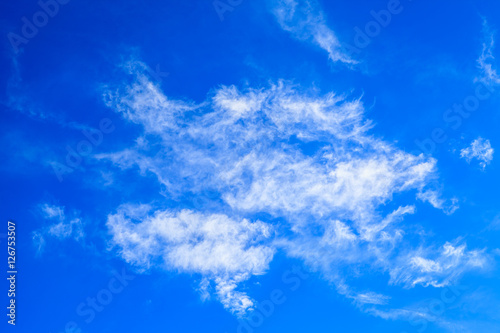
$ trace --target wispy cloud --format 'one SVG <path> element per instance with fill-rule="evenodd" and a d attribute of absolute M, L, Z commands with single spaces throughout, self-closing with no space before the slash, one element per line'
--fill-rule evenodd
<path fill-rule="evenodd" d="M 467 271 L 484 267 L 487 258 L 482 251 L 466 250 L 465 244 L 446 244 L 440 247 L 409 243 L 404 236 L 412 231 L 402 223 L 405 216 L 416 213 L 416 208 L 423 200 L 448 213 L 454 206 L 447 206 L 438 189 L 432 185 L 436 178 L 436 161 L 429 157 L 411 155 L 369 133 L 373 125 L 364 116 L 362 101 L 331 93 L 324 95 L 282 81 L 263 89 L 241 91 L 235 86 L 223 86 L 217 89 L 202 103 L 170 99 L 146 77 L 141 66 L 131 64 L 134 83 L 111 87 L 104 93 L 107 104 L 126 119 L 143 127 L 144 133 L 131 147 L 120 151 L 96 155 L 96 159 L 120 169 L 137 169 L 141 175 L 155 175 L 163 189 L 162 194 L 170 200 L 193 201 L 207 192 L 215 193 L 209 200 L 211 205 L 197 205 L 195 210 L 176 210 L 129 204 L 122 206 L 108 218 L 108 227 L 122 257 L 140 269 L 163 268 L 200 274 L 203 278 L 199 289 L 205 299 L 213 292 L 230 311 L 241 314 L 253 306 L 253 300 L 238 287 L 253 275 L 264 273 L 275 251 L 282 251 L 291 257 L 300 259 L 334 283 L 338 291 L 358 305 L 384 305 L 391 297 L 369 290 L 356 291 L 349 286 L 354 278 L 364 274 L 388 273 L 391 277 L 389 283 L 405 287 L 445 285 Z M 407 204 L 394 206 L 393 197 L 405 192 L 414 194 Z M 271 218 L 261 221 L 254 219 L 257 213 L 265 213 Z M 207 258 L 207 254 L 220 252 L 217 258 Z M 277 226 L 273 219 L 284 221 Z"/>
<path fill-rule="evenodd" d="M 443 199 L 440 194 L 440 191 L 430 186 L 426 190 L 422 191 L 417 194 L 417 198 L 425 202 L 429 203 L 434 207 L 442 210 L 448 215 L 453 214 L 459 207 L 458 203 L 458 199 L 454 198 L 448 199 Z"/>
<path fill-rule="evenodd" d="M 352 65 L 358 63 L 342 50 L 343 49 L 334 31 L 329 28 L 319 4 L 314 0 L 273 0 L 273 13 L 282 29 L 288 32 L 296 39 L 311 42 L 318 46 L 327 52 L 330 60 L 333 62 L 340 62 Z"/>
<path fill-rule="evenodd" d="M 10 56 L 11 68 L 10 66 L 11 72 L 6 85 L 6 99 L 0 101 L 8 110 L 21 113 L 26 116 L 37 121 L 43 122 L 54 123 L 64 128 L 77 129 L 75 130 L 91 129 L 88 125 L 69 120 L 65 116 L 63 113 L 56 113 L 49 110 L 37 101 L 34 100 L 27 91 L 29 91 L 30 87 L 23 79 L 23 68 L 19 60 L 20 56 L 12 54 Z"/>
<path fill-rule="evenodd" d="M 486 20 L 483 20 L 483 27 L 484 39 L 482 48 L 482 52 L 480 56 L 477 60 L 478 65 L 481 71 L 481 76 L 475 79 L 478 81 L 480 81 L 486 84 L 500 84 L 500 78 L 495 67 L 495 61 L 496 59 L 493 52 L 495 45 L 495 36 L 496 32 L 491 30 Z"/>
<path fill-rule="evenodd" d="M 488 265 L 489 260 L 484 250 L 476 250 L 468 251 L 465 244 L 453 244 L 448 242 L 436 251 L 431 248 L 420 248 L 400 257 L 401 262 L 398 266 L 391 268 L 390 272 L 391 278 L 391 283 L 403 284 L 404 286 L 409 288 L 418 285 L 440 287 L 448 286 L 453 282 L 465 271 L 484 268 Z"/>
<path fill-rule="evenodd" d="M 470 146 L 461 150 L 460 156 L 465 159 L 470 163 L 474 159 L 478 160 L 480 165 L 484 169 L 493 159 L 494 150 L 491 146 L 491 142 L 480 137 L 472 142 Z"/>
<path fill-rule="evenodd" d="M 37 249 L 37 254 L 42 254 L 47 238 L 54 238 L 59 240 L 72 239 L 80 241 L 85 237 L 83 221 L 76 214 L 72 214 L 72 218 L 66 216 L 64 207 L 45 203 L 39 206 L 39 212 L 45 220 L 51 223 L 33 232 L 33 240 Z"/>

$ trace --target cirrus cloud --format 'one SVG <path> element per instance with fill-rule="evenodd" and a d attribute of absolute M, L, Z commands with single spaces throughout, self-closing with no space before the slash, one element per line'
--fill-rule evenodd
<path fill-rule="evenodd" d="M 465 243 L 447 243 L 441 247 L 410 243 L 404 236 L 411 231 L 402 223 L 406 215 L 415 214 L 419 201 L 428 202 L 450 215 L 456 208 L 456 201 L 444 199 L 433 184 L 437 178 L 436 161 L 430 157 L 412 155 L 371 134 L 373 124 L 365 119 L 362 101 L 333 93 L 323 95 L 280 80 L 266 88 L 241 90 L 234 86 L 220 86 L 202 103 L 171 99 L 144 75 L 144 65 L 133 61 L 126 66 L 134 78 L 133 82 L 109 87 L 104 94 L 107 105 L 129 121 L 142 127 L 143 132 L 131 147 L 119 151 L 96 155 L 96 159 L 115 167 L 116 171 L 134 169 L 144 176 L 153 175 L 161 192 L 166 198 L 179 202 L 194 200 L 208 192 L 213 194 L 209 204 L 187 210 L 145 206 L 126 202 L 108 217 L 108 227 L 121 256 L 139 269 L 161 268 L 202 275 L 200 290 L 205 299 L 213 292 L 228 310 L 241 315 L 252 309 L 256 302 L 239 287 L 252 276 L 263 274 L 277 251 L 302 260 L 312 269 L 319 271 L 336 286 L 337 291 L 361 307 L 367 304 L 378 306 L 387 304 L 391 297 L 369 290 L 356 291 L 349 285 L 359 275 L 361 267 L 369 267 L 364 274 L 388 273 L 389 283 L 405 287 L 446 285 L 467 271 L 486 267 L 487 258 L 481 250 L 467 250 Z M 409 194 L 406 204 L 394 204 L 394 198 Z M 265 214 L 266 219 L 256 219 L 257 214 Z"/>

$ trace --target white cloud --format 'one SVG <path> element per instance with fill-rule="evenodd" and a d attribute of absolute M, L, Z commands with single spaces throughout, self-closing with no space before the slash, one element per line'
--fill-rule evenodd
<path fill-rule="evenodd" d="M 62 222 L 65 218 L 64 209 L 64 207 L 56 206 L 54 205 L 44 204 L 42 205 L 41 205 L 40 209 L 45 218 L 50 219 L 56 219 Z"/>
<path fill-rule="evenodd" d="M 456 209 L 456 202 L 443 199 L 437 186 L 431 186 L 436 178 L 436 160 L 422 155 L 414 156 L 370 134 L 372 124 L 364 118 L 363 102 L 330 93 L 325 95 L 280 81 L 266 89 L 249 89 L 242 91 L 233 86 L 222 86 L 201 104 L 174 100 L 167 97 L 138 70 L 134 74 L 138 78 L 130 85 L 119 86 L 106 94 L 108 105 L 129 120 L 143 126 L 144 132 L 133 147 L 116 152 L 97 155 L 97 159 L 123 169 L 137 168 L 141 175 L 155 175 L 164 196 L 172 200 L 193 200 L 207 192 L 216 193 L 211 205 L 197 206 L 196 210 L 153 210 L 146 206 L 123 206 L 107 221 L 115 243 L 120 246 L 123 258 L 143 269 L 159 267 L 200 274 L 203 279 L 199 289 L 205 300 L 213 291 L 228 309 L 239 314 L 252 307 L 251 297 L 235 289 L 250 277 L 264 272 L 275 251 L 284 251 L 288 256 L 298 258 L 333 282 L 339 292 L 357 304 L 382 305 L 390 298 L 371 291 L 353 291 L 348 287 L 352 279 L 368 274 L 388 273 L 391 277 L 390 283 L 410 287 L 416 285 L 444 285 L 467 270 L 478 268 L 484 253 L 462 250 L 462 256 L 446 254 L 444 250 L 407 243 L 405 236 L 410 230 L 402 222 L 404 216 L 415 213 L 420 199 L 450 214 Z M 275 240 L 271 241 L 266 233 L 272 228 L 263 222 L 249 222 L 257 212 L 284 221 Z M 393 198 L 404 194 L 408 202 L 394 207 Z M 225 227 L 217 232 L 207 226 L 219 224 Z M 261 243 L 253 247 L 248 244 L 258 237 Z M 215 259 L 206 255 L 220 250 L 220 254 Z M 226 228 L 232 232 L 220 234 Z"/>
<path fill-rule="evenodd" d="M 390 297 L 372 292 L 368 292 L 366 293 L 361 293 L 356 295 L 355 297 L 355 301 L 364 304 L 375 304 L 380 305 L 387 304 L 387 303 L 390 298 Z"/>
<path fill-rule="evenodd" d="M 64 207 L 60 206 L 52 205 L 46 203 L 39 206 L 40 212 L 43 218 L 53 223 L 45 226 L 33 232 L 33 239 L 34 243 L 37 248 L 37 254 L 42 254 L 46 242 L 46 238 L 55 238 L 61 240 L 68 239 L 70 238 L 79 241 L 85 237 L 83 221 L 75 214 L 70 219 L 66 216 Z"/>
<path fill-rule="evenodd" d="M 480 164 L 483 169 L 493 160 L 493 156 L 494 150 L 491 146 L 491 142 L 480 137 L 472 142 L 470 146 L 461 150 L 461 157 L 466 159 L 470 163 L 472 159 L 477 159 L 480 163 Z"/>
<path fill-rule="evenodd" d="M 443 210 L 447 215 L 451 215 L 459 208 L 458 201 L 456 198 L 446 200 L 442 198 L 439 191 L 433 188 L 429 188 L 424 191 L 422 191 L 417 194 L 417 198 L 425 202 L 429 202 L 435 208 Z"/>
<path fill-rule="evenodd" d="M 45 239 L 41 233 L 37 231 L 35 231 L 32 233 L 32 237 L 33 243 L 36 249 L 36 253 L 38 257 L 43 252 L 45 245 Z"/>
<path fill-rule="evenodd" d="M 460 322 L 454 321 L 452 322 L 448 320 L 443 315 L 436 314 L 436 311 L 427 304 L 426 306 L 422 304 L 420 306 L 415 308 L 395 309 L 378 309 L 374 307 L 367 309 L 367 312 L 377 317 L 388 320 L 404 320 L 409 321 L 410 325 L 413 326 L 413 330 L 422 332 L 426 330 L 428 326 L 432 323 L 442 328 L 446 331 L 453 332 L 466 332 Z"/>
<path fill-rule="evenodd" d="M 342 47 L 336 35 L 328 26 L 318 3 L 314 0 L 274 0 L 273 13 L 282 29 L 288 32 L 296 39 L 312 42 L 327 52 L 331 61 L 335 62 L 339 61 L 348 64 L 355 64 L 358 62 L 352 59 L 349 55 L 342 51 Z"/>
<path fill-rule="evenodd" d="M 430 248 L 422 248 L 410 252 L 400 258 L 401 262 L 397 267 L 392 268 L 390 272 L 391 278 L 391 283 L 398 284 L 402 284 L 406 287 L 413 287 L 417 285 L 440 287 L 447 286 L 456 279 L 464 272 L 470 270 L 486 268 L 489 261 L 483 250 L 476 250 L 466 251 L 466 244 L 456 245 L 447 242 L 437 252 Z"/>
<path fill-rule="evenodd" d="M 235 220 L 223 214 L 202 214 L 187 210 L 176 212 L 168 210 L 153 210 L 148 206 L 122 205 L 117 213 L 109 216 L 107 223 L 113 237 L 113 243 L 119 247 L 122 257 L 128 262 L 148 270 L 153 263 L 166 268 L 187 273 L 201 274 L 204 278 L 201 287 L 207 299 L 208 280 L 213 282 L 218 296 L 225 307 L 235 313 L 241 314 L 254 306 L 254 301 L 243 292 L 237 290 L 238 284 L 249 279 L 253 275 L 261 275 L 266 271 L 274 253 L 274 249 L 270 246 L 262 245 L 262 241 L 271 238 L 272 227 L 260 221 L 252 222 L 245 219 Z"/>
<path fill-rule="evenodd" d="M 478 81 L 481 81 L 487 84 L 500 84 L 500 77 L 494 67 L 495 58 L 493 54 L 493 50 L 495 46 L 495 33 L 491 31 L 486 20 L 483 20 L 483 28 L 485 36 L 484 38 L 485 40 L 483 43 L 482 52 L 480 56 L 477 60 L 478 65 L 481 70 L 481 77 L 475 79 Z"/>

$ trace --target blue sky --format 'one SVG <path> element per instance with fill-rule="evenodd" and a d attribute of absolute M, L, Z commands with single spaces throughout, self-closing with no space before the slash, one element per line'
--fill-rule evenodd
<path fill-rule="evenodd" d="M 500 332 L 500 296 L 498 262 L 500 254 L 500 211 L 498 207 L 498 168 L 500 81 L 496 62 L 500 6 L 494 1 L 461 1 L 450 4 L 419 0 L 349 1 L 291 0 L 152 1 L 88 2 L 57 0 L 1 3 L 2 44 L 0 82 L 2 182 L 0 219 L 5 223 L 0 235 L 7 233 L 7 220 L 17 221 L 17 327 L 2 323 L 8 331 L 31 332 L 286 332 Z M 4 261 L 7 239 L 0 238 Z"/>

